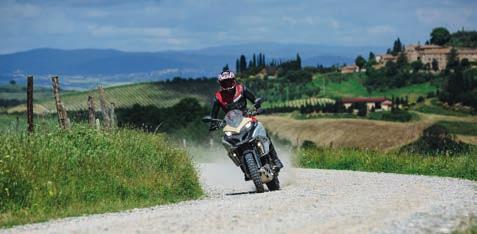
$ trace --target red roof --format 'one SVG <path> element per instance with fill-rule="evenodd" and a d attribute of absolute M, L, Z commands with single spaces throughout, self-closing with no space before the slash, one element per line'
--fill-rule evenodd
<path fill-rule="evenodd" d="M 378 102 L 383 102 L 387 100 L 386 98 L 367 98 L 362 97 L 358 98 L 343 98 L 341 99 L 343 103 L 361 103 Z"/>

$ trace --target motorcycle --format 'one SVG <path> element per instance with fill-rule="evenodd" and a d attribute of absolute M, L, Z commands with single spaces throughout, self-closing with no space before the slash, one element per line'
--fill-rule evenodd
<path fill-rule="evenodd" d="M 256 120 L 255 116 L 261 113 L 261 109 L 243 111 L 234 109 L 226 113 L 225 119 L 214 119 L 209 116 L 202 118 L 203 122 L 211 124 L 213 129 L 222 128 L 224 135 L 222 139 L 222 143 L 226 150 L 229 158 L 233 161 L 236 166 L 240 167 L 245 176 L 245 181 L 252 180 L 258 193 L 264 192 L 264 184 L 266 184 L 269 190 L 272 191 L 280 189 L 280 183 L 278 177 L 278 172 L 269 154 L 271 142 L 263 125 Z"/>

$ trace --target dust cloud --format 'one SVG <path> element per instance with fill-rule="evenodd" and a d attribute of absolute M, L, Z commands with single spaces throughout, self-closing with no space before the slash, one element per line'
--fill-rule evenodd
<path fill-rule="evenodd" d="M 221 145 L 215 144 L 213 147 L 201 146 L 196 145 L 187 147 L 187 151 L 194 161 L 199 172 L 202 185 L 209 195 L 216 195 L 222 192 L 229 194 L 248 192 L 253 192 L 255 188 L 252 182 L 244 180 L 244 175 L 240 168 L 235 165 L 232 160 L 228 157 L 225 149 Z M 281 171 L 279 177 L 282 189 L 290 185 L 295 182 L 295 168 L 293 164 L 293 150 L 288 146 L 277 145 L 277 142 L 274 142 L 275 147 L 279 157 L 285 166 Z"/>

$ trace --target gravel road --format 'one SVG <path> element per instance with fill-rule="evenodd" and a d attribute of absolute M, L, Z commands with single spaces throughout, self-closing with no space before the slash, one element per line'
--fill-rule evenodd
<path fill-rule="evenodd" d="M 229 162 L 210 164 L 200 164 L 201 177 L 208 196 L 202 200 L 182 202 L 177 204 L 83 217 L 70 218 L 43 223 L 23 226 L 0 231 L 2 233 L 182 233 L 407 233 L 448 233 L 466 224 L 470 218 L 477 215 L 477 183 L 464 180 L 434 177 L 328 170 L 296 169 L 286 168 L 282 175 L 282 190 L 260 194 L 248 193 L 253 190 L 252 182 L 243 182 L 243 175 Z"/>

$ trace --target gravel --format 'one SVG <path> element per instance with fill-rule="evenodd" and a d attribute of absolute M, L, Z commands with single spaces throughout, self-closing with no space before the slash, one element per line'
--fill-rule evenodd
<path fill-rule="evenodd" d="M 200 200 L 115 213 L 69 218 L 0 230 L 0 233 L 178 233 L 362 233 L 449 233 L 463 226 L 468 220 L 477 215 L 477 182 L 449 178 L 345 171 L 285 168 L 281 176 L 282 190 L 259 194 L 253 193 L 253 186 L 251 182 L 244 182 L 240 170 L 227 161 L 223 163 L 200 164 L 201 177 L 207 196 Z"/>

